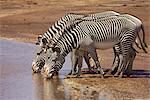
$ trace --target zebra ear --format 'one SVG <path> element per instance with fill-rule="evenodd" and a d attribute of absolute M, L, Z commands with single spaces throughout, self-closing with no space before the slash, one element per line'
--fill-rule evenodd
<path fill-rule="evenodd" d="M 38 38 L 38 40 L 42 38 L 42 35 L 39 35 Z"/>
<path fill-rule="evenodd" d="M 38 39 L 36 43 L 36 45 L 39 45 L 42 39 L 42 35 L 40 35 L 39 34 Z"/>
<path fill-rule="evenodd" d="M 37 45 L 39 45 L 39 42 L 34 43 Z"/>
<path fill-rule="evenodd" d="M 43 38 L 42 41 L 45 46 L 47 43 L 48 43 L 46 38 Z"/>

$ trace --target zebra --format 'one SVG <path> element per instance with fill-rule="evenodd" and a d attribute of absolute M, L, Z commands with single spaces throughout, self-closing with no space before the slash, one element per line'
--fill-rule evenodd
<path fill-rule="evenodd" d="M 46 60 L 47 56 L 44 52 L 43 54 L 44 50 L 45 49 L 41 48 L 41 47 L 38 43 L 37 46 L 35 53 L 36 52 L 35 56 L 32 63 L 32 71 L 33 73 L 37 73 L 41 72 L 41 70 L 45 63 L 45 58 Z M 37 61 L 39 62 L 41 63 L 37 63 Z M 39 67 L 36 67 L 37 65 Z M 34 66 L 35 64 L 36 66 Z"/>
<path fill-rule="evenodd" d="M 84 15 L 84 17 L 79 14 L 75 15 L 76 16 L 78 17 L 76 19 L 79 19 L 80 17 L 83 17 L 83 19 L 82 20 L 92 20 L 93 19 L 105 18 L 105 17 L 109 17 L 109 16 L 116 16 L 116 15 L 121 15 L 118 13 L 113 11 L 107 11 L 108 12 L 96 13 L 96 14 L 91 14 L 91 15 L 88 15 L 88 16 Z M 41 66 L 38 65 L 43 65 L 43 62 L 45 62 L 45 60 L 43 59 L 44 57 L 43 56 L 37 55 L 37 57 L 34 60 L 32 64 L 33 67 L 32 67 L 32 70 L 34 70 L 34 72 L 40 72 L 40 69 L 42 68 Z M 74 54 L 76 50 L 74 49 L 74 52 L 71 53 L 72 54 L 71 59 L 72 59 L 72 66 L 73 66 L 72 69 L 70 73 L 72 73 L 73 70 L 73 73 L 75 73 L 74 69 L 75 69 L 75 66 L 77 65 L 77 62 L 76 61 L 77 61 L 77 59 L 76 57 L 75 54 Z M 39 44 L 40 42 L 39 42 L 41 38 L 43 42 L 43 44 L 46 44 L 48 40 L 48 39 L 44 38 L 42 39 L 42 36 L 41 36 L 38 38 L 38 41 L 39 43 L 36 43 Z M 89 69 L 92 70 L 90 69 L 90 64 L 89 64 L 88 56 L 87 55 L 84 55 L 84 58 L 87 64 Z M 68 22 L 70 19 L 73 19 L 73 17 L 71 18 L 70 19 L 68 18 L 69 20 L 67 20 Z M 68 15 L 72 15 L 70 13 Z M 46 34 L 45 37 L 48 35 L 45 33 Z M 58 38 L 60 34 L 58 34 Z M 74 14 L 72 13 L 74 17 Z M 40 64 L 41 62 L 42 64 Z M 56 27 L 56 24 L 55 24 Z M 48 33 L 48 30 L 47 33 Z M 115 61 L 115 58 L 114 61 Z M 43 61 L 43 62 L 40 61 Z M 81 16 L 79 17 L 79 16 Z M 37 62 L 35 63 L 35 62 Z M 36 63 L 38 63 L 36 64 Z M 85 16 L 86 16 L 86 17 Z M 74 18 L 75 19 L 75 18 Z M 65 20 L 66 21 L 66 20 Z M 67 23 L 67 22 L 66 22 Z M 63 26 L 63 25 L 62 25 Z M 54 38 L 55 39 L 55 38 Z M 56 40 L 55 40 L 56 41 Z M 38 54 L 38 53 L 37 53 Z M 42 57 L 43 57 L 43 58 Z M 75 57 L 75 58 L 74 58 Z M 42 60 L 41 59 L 42 59 Z M 114 64 L 114 63 L 113 63 Z"/>
<path fill-rule="evenodd" d="M 35 60 L 37 60 L 37 61 L 44 61 L 44 60 L 40 60 L 40 58 L 43 58 L 38 55 L 37 55 L 37 58 Z M 107 15 L 111 15 L 112 14 L 113 15 L 113 12 L 110 11 L 110 12 L 109 11 L 105 13 L 107 17 Z M 100 15 L 99 13 L 98 14 L 95 14 L 95 17 L 96 15 Z M 116 14 L 117 15 L 117 13 L 114 13 L 114 16 Z M 86 62 L 89 61 L 87 60 L 85 58 Z M 37 67 L 37 72 L 39 71 Z M 104 18 L 104 14 L 102 14 Z M 43 62 L 41 62 L 43 66 Z M 37 64 L 42 65 L 38 63 Z M 89 20 L 90 18 L 88 18 Z M 73 58 L 74 56 L 72 56 Z M 87 64 L 89 64 L 88 62 Z M 89 67 L 90 65 L 88 65 Z M 87 19 L 87 18 L 84 18 Z M 34 69 L 36 68 L 36 67 Z M 94 14 L 93 14 L 94 15 Z M 34 64 L 33 64 L 34 65 Z M 74 64 L 73 65 L 74 65 Z M 34 66 L 33 67 L 34 67 Z M 39 67 L 40 68 L 40 67 Z M 36 70 L 35 70 L 36 71 Z"/>
<path fill-rule="evenodd" d="M 36 48 L 41 49 L 42 52 L 42 48 L 45 48 L 45 46 L 48 42 L 49 40 L 54 39 L 56 41 L 59 36 L 61 36 L 61 30 L 64 29 L 70 25 L 70 23 L 68 26 L 69 21 L 71 23 L 73 21 L 85 18 L 86 19 L 98 18 L 102 18 L 112 16 L 119 15 L 119 13 L 112 11 L 108 11 L 104 12 L 93 14 L 88 15 L 84 14 L 69 13 L 62 17 L 59 21 L 55 22 L 53 26 L 48 29 L 44 34 L 43 36 L 41 35 L 40 34 L 36 43 L 36 45 L 41 45 Z M 34 59 L 32 63 L 32 71 L 36 73 L 36 72 L 40 72 L 40 71 L 42 67 L 38 65 L 42 65 L 39 63 L 44 63 L 40 61 L 44 61 L 45 64 L 45 60 L 42 57 L 44 56 L 40 57 L 39 53 L 40 55 L 40 52 L 35 52 L 38 54 L 37 55 Z M 74 52 L 77 50 L 72 50 L 75 51 L 71 53 L 72 66 L 75 66 L 76 65 L 75 61 L 76 63 Z M 90 70 L 90 66 L 88 60 L 87 61 L 85 57 L 85 62 L 86 60 L 89 68 Z M 42 59 L 44 60 L 41 60 Z"/>
<path fill-rule="evenodd" d="M 144 37 L 145 39 L 145 34 L 143 26 L 143 23 L 137 18 L 131 15 L 127 14 L 123 14 L 121 15 L 117 15 L 120 17 L 124 17 L 130 20 L 135 23 L 138 31 L 139 33 L 141 29 L 143 33 L 143 41 L 140 40 L 141 44 L 142 42 L 141 47 L 136 43 L 138 42 L 135 42 L 137 47 L 142 48 L 145 53 L 147 53 L 146 49 L 147 47 L 146 42 L 145 44 L 145 40 Z M 115 73 L 115 69 L 117 69 L 119 65 L 119 62 L 121 58 L 119 58 L 122 54 L 120 51 L 120 50 L 119 46 L 115 45 L 117 46 L 113 47 L 114 53 L 115 55 L 113 63 L 112 68 L 108 73 L 109 74 Z M 128 66 L 126 72 L 129 77 L 132 71 L 132 66 L 135 56 L 136 58 L 136 52 L 137 52 L 132 46 L 132 49 L 130 53 L 130 58 L 132 59 L 128 61 Z M 86 17 L 83 19 L 90 20 L 90 18 L 86 18 Z M 77 69 L 73 67 L 72 70 Z M 138 39 L 140 39 L 140 38 L 138 34 Z M 88 61 L 87 59 L 86 63 Z M 95 18 L 91 19 L 92 20 Z M 86 56 L 88 57 L 87 54 Z M 79 58 L 78 56 L 77 58 Z M 77 63 L 76 64 L 77 66 Z"/>
<path fill-rule="evenodd" d="M 146 54 L 147 52 L 146 48 L 148 48 L 145 41 L 145 33 L 143 24 L 141 20 L 136 17 L 132 15 L 126 14 L 121 14 L 123 15 L 119 15 L 119 17 L 124 17 L 130 20 L 136 24 L 138 34 L 142 29 L 143 37 L 142 41 L 140 37 L 138 36 L 140 35 L 137 35 L 140 43 L 141 43 L 141 47 L 136 43 L 138 42 L 135 42 L 137 47 L 141 49 L 142 47 L 142 49 Z M 112 70 L 109 71 L 109 75 L 111 73 L 115 73 L 115 71 L 113 70 L 117 69 L 117 66 L 120 66 L 118 64 L 120 60 L 119 55 L 120 57 L 122 53 L 120 52 L 120 48 L 116 46 L 112 49 L 114 49 L 114 53 L 115 55 L 112 67 Z M 128 64 L 127 70 L 127 74 L 129 77 L 132 72 L 132 66 L 135 56 L 136 58 L 136 52 L 137 52 L 132 46 L 132 49 L 130 53 L 131 59 L 129 63 Z"/>
<path fill-rule="evenodd" d="M 69 13 L 67 15 L 66 13 L 63 17 L 59 18 L 61 19 L 57 21 L 54 23 L 55 24 L 51 26 L 43 35 L 39 35 L 38 38 L 37 42 L 36 43 L 38 51 L 39 52 L 36 52 L 37 57 L 36 55 L 34 59 L 33 58 L 32 67 L 32 71 L 35 73 L 40 72 L 40 70 L 41 70 L 43 66 L 39 66 L 44 64 L 39 64 L 41 63 L 45 63 L 45 58 L 44 56 L 46 55 L 42 54 L 41 55 L 41 51 L 43 51 L 43 47 L 44 49 L 47 42 L 48 44 L 48 41 L 57 36 L 55 35 L 58 33 L 59 33 L 59 31 L 65 27 L 68 22 L 68 21 L 75 20 L 81 18 L 82 18 L 86 15 L 82 14 L 79 14 Z M 59 35 L 61 34 L 57 34 Z"/>
<path fill-rule="evenodd" d="M 57 44 L 53 47 L 52 48 L 53 52 L 44 66 L 44 73 L 45 77 L 50 78 L 52 77 L 54 73 L 59 71 L 62 67 L 63 63 L 65 62 L 65 58 L 68 53 L 73 49 L 76 48 L 87 51 L 91 56 L 94 60 L 97 67 L 99 67 L 102 77 L 104 76 L 104 73 L 102 68 L 101 67 L 96 54 L 96 49 L 106 49 L 114 47 L 115 45 L 119 45 L 120 48 L 123 56 L 123 60 L 120 62 L 119 63 L 119 77 L 122 77 L 123 75 L 127 64 L 129 52 L 131 48 L 132 44 L 137 36 L 138 33 L 137 32 L 136 24 L 132 22 L 132 21 L 128 19 L 123 17 L 118 17 L 114 16 L 110 18 L 105 18 L 100 20 L 88 21 L 82 21 L 76 24 L 70 28 L 64 30 L 65 34 L 62 35 L 57 42 Z M 81 73 L 81 64 L 82 60 L 78 60 L 79 68 L 77 76 L 79 76 Z M 80 54 L 82 55 L 78 55 L 82 57 L 83 56 L 81 52 Z"/>

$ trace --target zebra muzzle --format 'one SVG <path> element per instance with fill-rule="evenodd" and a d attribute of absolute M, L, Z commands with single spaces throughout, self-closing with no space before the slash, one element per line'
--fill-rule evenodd
<path fill-rule="evenodd" d="M 40 67 L 36 67 L 39 66 L 35 64 L 37 63 L 32 63 L 32 71 L 35 73 L 39 73 L 40 71 Z"/>

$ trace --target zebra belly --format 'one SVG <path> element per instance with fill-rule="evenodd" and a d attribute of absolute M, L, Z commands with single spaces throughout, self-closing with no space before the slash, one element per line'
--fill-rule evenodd
<path fill-rule="evenodd" d="M 96 49 L 100 49 L 103 50 L 108 49 L 114 47 L 117 43 L 118 45 L 118 41 L 109 41 L 111 42 L 105 41 L 107 42 L 94 42 L 94 45 Z"/>

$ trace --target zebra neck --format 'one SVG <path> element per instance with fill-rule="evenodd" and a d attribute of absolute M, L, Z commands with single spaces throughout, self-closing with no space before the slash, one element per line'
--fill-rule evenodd
<path fill-rule="evenodd" d="M 61 52 L 60 53 L 63 57 L 67 56 L 70 51 L 72 51 L 73 47 L 67 43 L 59 45 Z"/>
<path fill-rule="evenodd" d="M 55 22 L 44 34 L 44 37 L 49 40 L 55 38 L 56 37 L 57 39 L 57 35 L 58 36 L 60 32 L 59 31 L 64 28 L 62 27 L 66 24 L 65 23 L 61 18 L 60 20 Z"/>
<path fill-rule="evenodd" d="M 65 56 L 71 51 L 73 51 L 71 50 L 78 47 L 79 39 L 77 39 L 77 34 L 74 32 L 76 31 L 72 32 L 73 30 L 71 29 L 67 31 L 64 32 L 66 33 L 62 35 L 59 39 L 57 43 L 57 46 L 60 48 L 61 52 L 62 55 Z"/>

